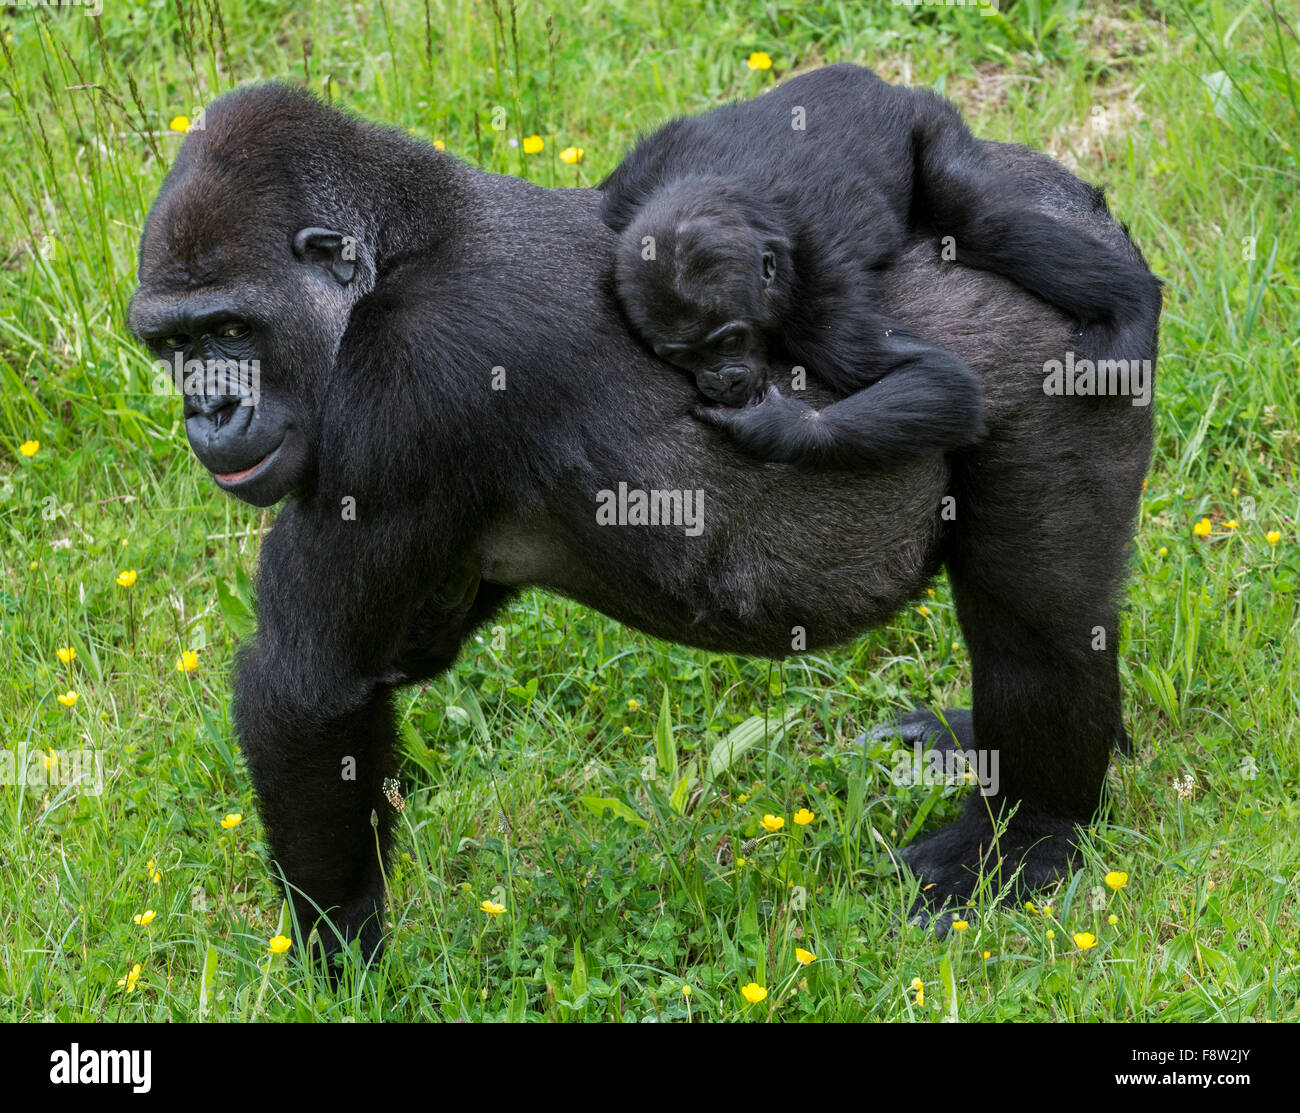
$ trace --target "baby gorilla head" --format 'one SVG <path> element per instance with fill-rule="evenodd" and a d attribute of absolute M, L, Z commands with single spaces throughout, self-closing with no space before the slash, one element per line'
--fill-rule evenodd
<path fill-rule="evenodd" d="M 693 374 L 702 393 L 713 400 L 734 405 L 761 396 L 768 380 L 768 340 L 780 333 L 790 249 L 776 222 L 734 183 L 713 177 L 680 179 L 654 193 L 620 237 L 615 270 L 619 298 L 634 329 L 659 357 Z"/>

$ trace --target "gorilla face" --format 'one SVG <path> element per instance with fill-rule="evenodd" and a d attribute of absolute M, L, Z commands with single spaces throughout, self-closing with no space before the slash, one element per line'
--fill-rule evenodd
<path fill-rule="evenodd" d="M 299 488 L 308 471 L 309 455 L 305 431 L 284 398 L 283 384 L 264 378 L 268 366 L 265 326 L 252 320 L 242 307 L 224 297 L 195 296 L 162 304 L 142 292 L 132 302 L 129 325 L 160 361 L 166 363 L 183 395 L 186 432 L 192 450 L 223 490 L 256 506 L 269 506 Z"/>
<path fill-rule="evenodd" d="M 225 492 L 261 508 L 304 489 L 312 478 L 321 380 L 332 365 L 360 284 L 352 284 L 357 264 L 344 256 L 344 245 L 356 241 L 320 227 L 285 227 L 282 236 L 235 236 L 218 248 L 217 228 L 255 228 L 247 200 L 241 213 L 196 206 L 197 188 L 183 150 L 154 207 L 141 245 L 140 284 L 129 308 L 128 326 L 163 364 L 184 398 L 185 433 L 195 454 Z"/>
<path fill-rule="evenodd" d="M 769 380 L 768 337 L 780 327 L 779 247 L 752 222 L 742 206 L 708 180 L 690 180 L 670 186 L 653 198 L 621 237 L 616 268 L 617 291 L 628 319 L 648 346 L 662 359 L 693 375 L 702 394 L 726 405 L 740 405 L 760 398 Z"/>

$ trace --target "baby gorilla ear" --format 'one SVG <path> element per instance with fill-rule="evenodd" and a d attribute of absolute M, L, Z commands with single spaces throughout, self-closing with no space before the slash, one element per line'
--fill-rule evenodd
<path fill-rule="evenodd" d="M 763 288 L 770 287 L 775 277 L 777 268 L 775 252 L 768 250 L 763 253 L 761 261 L 761 277 Z"/>

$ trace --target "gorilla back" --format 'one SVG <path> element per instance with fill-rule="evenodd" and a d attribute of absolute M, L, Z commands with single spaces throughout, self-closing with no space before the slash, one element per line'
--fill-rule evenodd
<path fill-rule="evenodd" d="M 842 641 L 892 615 L 946 563 L 973 659 L 974 703 L 962 743 L 1001 751 L 1002 791 L 991 803 L 1015 813 L 998 846 L 1004 876 L 1037 885 L 1069 863 L 1076 826 L 1095 812 L 1110 750 L 1122 729 L 1116 656 L 1117 595 L 1150 445 L 1150 411 L 1117 398 L 1046 397 L 1041 376 L 1047 360 L 1107 356 L 1057 312 L 1001 278 L 940 261 L 935 244 L 915 241 L 884 278 L 885 310 L 962 358 L 985 382 L 990 437 L 975 450 L 947 459 L 937 455 L 876 472 L 806 472 L 742 458 L 719 432 L 693 418 L 694 388 L 627 335 L 611 289 L 612 235 L 601 223 L 594 191 L 548 189 L 470 169 L 447 154 L 274 84 L 232 92 L 208 108 L 205 131 L 190 133 L 147 219 L 130 325 L 160 356 L 258 361 L 258 394 L 218 389 L 186 399 L 187 431 L 196 453 L 226 491 L 262 506 L 289 496 L 261 550 L 257 635 L 238 655 L 235 718 L 272 850 L 304 930 L 326 912 L 325 952 L 358 935 L 368 955 L 381 945 L 383 884 L 371 815 L 386 853 L 392 831 L 381 783 L 394 772 L 392 689 L 447 669 L 463 639 L 524 585 L 546 586 L 659 636 L 711 649 L 786 656 L 801 629 L 809 649 Z M 994 843 L 984 800 L 961 819 L 903 852 L 938 901 L 967 896 Z M 1034 187 L 1043 207 L 1140 259 L 1095 193 L 1043 156 L 1000 144 L 989 148 Z M 654 523 L 629 510 L 647 502 L 662 511 Z M 1138 346 L 1154 358 L 1155 317 Z"/>

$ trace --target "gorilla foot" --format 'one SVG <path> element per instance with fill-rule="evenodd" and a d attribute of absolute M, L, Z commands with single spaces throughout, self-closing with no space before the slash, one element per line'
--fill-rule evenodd
<path fill-rule="evenodd" d="M 324 918 L 314 908 L 306 913 L 300 908 L 298 912 L 298 922 L 302 930 L 310 930 L 309 925 L 315 925 L 315 936 L 307 953 L 308 964 L 312 969 L 323 970 L 332 985 L 338 986 L 354 939 L 359 942 L 359 959 L 362 966 L 374 965 L 384 953 L 383 902 L 367 897 L 342 908 L 333 908 Z"/>
<path fill-rule="evenodd" d="M 859 737 L 854 744 L 859 746 L 872 742 L 893 739 L 908 745 L 920 743 L 924 749 L 969 750 L 974 748 L 974 730 L 971 710 L 951 708 L 939 713 L 926 709 L 919 709 L 873 728 Z"/>
<path fill-rule="evenodd" d="M 1077 824 L 1072 820 L 1013 816 L 1010 822 L 993 827 L 986 809 L 986 799 L 977 796 L 962 817 L 942 829 L 917 840 L 897 853 L 896 858 L 921 881 L 921 895 L 910 915 L 948 912 L 946 918 L 979 894 L 1013 904 L 1067 872 L 1077 851 Z M 948 925 L 939 923 L 941 935 Z"/>

